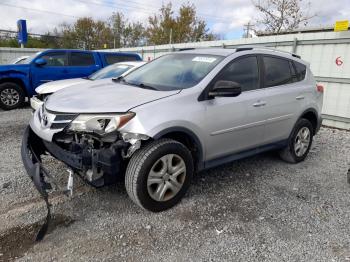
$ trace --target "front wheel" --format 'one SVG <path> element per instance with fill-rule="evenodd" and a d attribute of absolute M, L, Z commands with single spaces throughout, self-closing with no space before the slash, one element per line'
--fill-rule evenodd
<path fill-rule="evenodd" d="M 299 119 L 294 128 L 288 142 L 288 146 L 280 151 L 280 157 L 287 162 L 292 163 L 297 163 L 303 161 L 306 157 L 311 147 L 313 139 L 313 127 L 309 120 L 301 118 L 303 119 Z"/>
<path fill-rule="evenodd" d="M 22 88 L 18 85 L 16 83 L 8 82 L 9 83 L 4 83 L 0 85 L 0 108 L 4 109 L 5 110 L 9 110 L 14 109 L 19 107 L 24 103 L 25 99 L 25 94 Z"/>
<path fill-rule="evenodd" d="M 160 139 L 149 144 L 137 151 L 132 157 L 127 167 L 125 179 L 126 189 L 129 196 L 136 204 L 145 209 L 155 212 L 159 212 L 170 208 L 176 205 L 182 198 L 188 189 L 194 172 L 193 161 L 190 151 L 182 144 L 174 140 L 168 139 Z"/>

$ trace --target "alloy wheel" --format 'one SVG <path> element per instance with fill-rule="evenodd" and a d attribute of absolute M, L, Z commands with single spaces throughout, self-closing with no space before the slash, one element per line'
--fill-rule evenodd
<path fill-rule="evenodd" d="M 7 106 L 13 106 L 20 102 L 20 95 L 17 90 L 11 88 L 7 88 L 3 90 L 2 91 L 0 95 L 1 102 Z"/>
<path fill-rule="evenodd" d="M 295 153 L 298 157 L 302 157 L 304 155 L 308 148 L 311 140 L 311 134 L 310 130 L 306 127 L 304 127 L 300 129 L 295 138 L 294 143 L 294 149 Z"/>
<path fill-rule="evenodd" d="M 186 173 L 186 166 L 184 161 L 179 155 L 175 154 L 167 154 L 156 161 L 152 167 L 149 173 L 147 180 L 147 186 L 148 192 L 151 198 L 155 200 L 160 202 L 167 201 L 173 198 L 181 189 L 185 181 Z"/>

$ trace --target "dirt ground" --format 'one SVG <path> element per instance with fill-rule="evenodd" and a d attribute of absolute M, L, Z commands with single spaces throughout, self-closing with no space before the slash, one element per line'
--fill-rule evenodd
<path fill-rule="evenodd" d="M 16 260 L 21 261 L 345 261 L 350 260 L 350 186 L 347 182 L 347 173 L 350 163 L 350 132 L 326 128 L 322 128 L 316 137 L 308 158 L 302 163 L 294 165 L 284 163 L 273 152 L 234 162 L 196 175 L 189 192 L 181 203 L 171 210 L 156 214 L 142 210 L 130 201 L 122 183 L 97 190 L 92 188 L 75 178 L 75 195 L 71 198 L 58 194 L 51 195 L 54 217 L 48 235 L 39 243 L 34 242 L 36 234 L 43 222 L 46 214 L 45 206 L 23 167 L 20 156 L 21 137 L 31 115 L 29 108 L 6 112 L 0 110 L 0 261 Z M 47 165 L 59 177 L 66 179 L 67 175 L 64 165 L 48 158 Z"/>

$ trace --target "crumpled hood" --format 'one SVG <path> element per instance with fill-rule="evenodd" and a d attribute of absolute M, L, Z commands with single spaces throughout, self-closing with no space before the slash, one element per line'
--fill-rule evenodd
<path fill-rule="evenodd" d="M 54 81 L 46 83 L 45 83 L 41 85 L 35 89 L 36 93 L 41 94 L 48 94 L 53 93 L 59 90 L 79 84 L 84 83 L 91 80 L 89 80 L 81 78 L 72 78 L 74 79 L 69 79 Z"/>
<path fill-rule="evenodd" d="M 103 79 L 101 80 L 89 81 L 85 83 L 61 90 L 49 96 L 49 97 L 45 104 L 46 109 L 57 112 L 72 113 L 100 113 L 125 112 L 140 105 L 147 103 L 179 93 L 181 90 L 171 91 L 162 91 L 150 90 L 114 82 L 110 79 Z"/>

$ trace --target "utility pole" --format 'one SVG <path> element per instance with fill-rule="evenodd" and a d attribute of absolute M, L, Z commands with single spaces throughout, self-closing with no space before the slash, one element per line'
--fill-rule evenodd
<path fill-rule="evenodd" d="M 250 32 L 254 25 L 251 24 L 250 21 L 248 23 L 244 25 L 244 29 L 245 27 L 244 31 L 246 32 L 244 38 L 250 38 L 251 36 Z"/>

